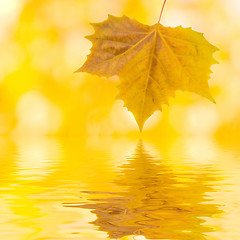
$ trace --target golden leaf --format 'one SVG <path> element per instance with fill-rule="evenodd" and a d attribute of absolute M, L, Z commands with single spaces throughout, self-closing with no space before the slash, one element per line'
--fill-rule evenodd
<path fill-rule="evenodd" d="M 118 75 L 120 79 L 119 92 L 118 98 L 123 100 L 128 110 L 132 112 L 139 126 L 140 131 L 142 130 L 144 123 L 155 111 L 161 110 L 163 104 L 168 104 L 169 98 L 174 96 L 176 90 L 190 91 L 205 97 L 214 102 L 209 90 L 208 81 L 211 72 L 210 66 L 217 62 L 212 55 L 217 49 L 204 38 L 202 33 L 194 31 L 190 28 L 184 28 L 180 26 L 174 28 L 170 27 L 165 27 L 159 23 L 152 26 L 142 24 L 135 20 L 125 16 L 119 18 L 109 15 L 109 18 L 104 22 L 92 24 L 95 30 L 94 34 L 87 37 L 93 44 L 91 52 L 83 66 L 78 71 L 90 73 L 108 77 Z"/>

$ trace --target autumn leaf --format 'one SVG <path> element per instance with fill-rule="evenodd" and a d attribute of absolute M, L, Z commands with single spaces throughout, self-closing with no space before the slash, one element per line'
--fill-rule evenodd
<path fill-rule="evenodd" d="M 170 97 L 174 97 L 176 90 L 180 90 L 193 92 L 205 97 L 214 102 L 209 89 L 208 82 L 211 71 L 210 66 L 216 62 L 212 55 L 217 49 L 204 38 L 203 34 L 181 26 L 175 27 L 165 27 L 159 23 L 152 26 L 142 24 L 135 20 L 125 16 L 119 18 L 109 15 L 108 19 L 104 22 L 92 24 L 95 30 L 94 34 L 87 37 L 93 44 L 90 54 L 85 63 L 78 71 L 109 77 L 114 75 L 118 75 L 120 79 L 119 91 L 118 98 L 123 100 L 128 110 L 132 112 L 136 120 L 141 131 L 146 120 L 157 110 L 162 110 L 163 104 L 168 104 Z"/>

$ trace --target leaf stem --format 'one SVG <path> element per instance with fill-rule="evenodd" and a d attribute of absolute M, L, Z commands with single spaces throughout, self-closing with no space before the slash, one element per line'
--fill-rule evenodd
<path fill-rule="evenodd" d="M 162 15 L 166 2 L 166 0 L 164 0 L 164 1 L 161 11 L 158 22 L 159 24 L 160 22 Z"/>

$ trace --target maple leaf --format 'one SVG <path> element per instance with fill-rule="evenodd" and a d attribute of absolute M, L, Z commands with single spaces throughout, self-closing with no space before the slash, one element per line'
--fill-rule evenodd
<path fill-rule="evenodd" d="M 203 34 L 181 26 L 175 27 L 165 27 L 159 23 L 152 26 L 142 24 L 137 21 L 126 16 L 120 17 L 116 17 L 109 15 L 108 19 L 104 22 L 92 24 L 95 30 L 94 34 L 87 37 L 93 44 L 90 54 L 82 67 L 77 71 L 91 73 L 96 75 L 109 77 L 114 75 L 118 75 L 120 79 L 119 91 L 118 98 L 123 100 L 128 110 L 132 112 L 138 124 L 140 131 L 142 130 L 144 123 L 155 111 L 162 110 L 162 104 L 168 104 L 169 98 L 174 96 L 176 90 L 191 91 L 209 99 L 214 102 L 209 89 L 208 82 L 211 71 L 210 66 L 217 62 L 212 55 L 217 49 L 204 38 Z"/>

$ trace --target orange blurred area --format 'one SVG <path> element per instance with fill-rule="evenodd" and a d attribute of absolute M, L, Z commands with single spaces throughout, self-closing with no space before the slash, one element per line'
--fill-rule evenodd
<path fill-rule="evenodd" d="M 140 22 L 151 25 L 157 22 L 162 3 L 160 0 L 120 0 L 116 1 L 100 0 L 0 0 L 0 59 L 1 63 L 0 82 L 0 134 L 23 135 L 77 135 L 81 134 L 94 135 L 107 135 L 138 134 L 138 127 L 131 113 L 123 107 L 123 102 L 115 99 L 119 82 L 118 77 L 102 78 L 85 73 L 74 73 L 84 62 L 92 44 L 84 36 L 93 33 L 93 29 L 89 23 L 102 21 L 106 19 L 108 14 L 119 16 L 125 14 L 130 17 L 134 17 Z M 216 105 L 197 95 L 185 92 L 178 92 L 176 98 L 171 100 L 170 107 L 164 107 L 163 112 L 157 112 L 146 122 L 144 134 L 150 135 L 158 133 L 165 134 L 210 135 L 218 133 L 222 135 L 237 134 L 240 129 L 240 103 L 239 99 L 240 87 L 240 70 L 239 66 L 240 58 L 240 2 L 235 0 L 226 1 L 188 0 L 169 0 L 166 5 L 162 19 L 162 24 L 166 26 L 190 26 L 195 30 L 203 33 L 207 40 L 221 50 L 214 55 L 221 64 L 212 66 L 213 73 L 209 82 L 212 93 L 217 103 Z"/>

